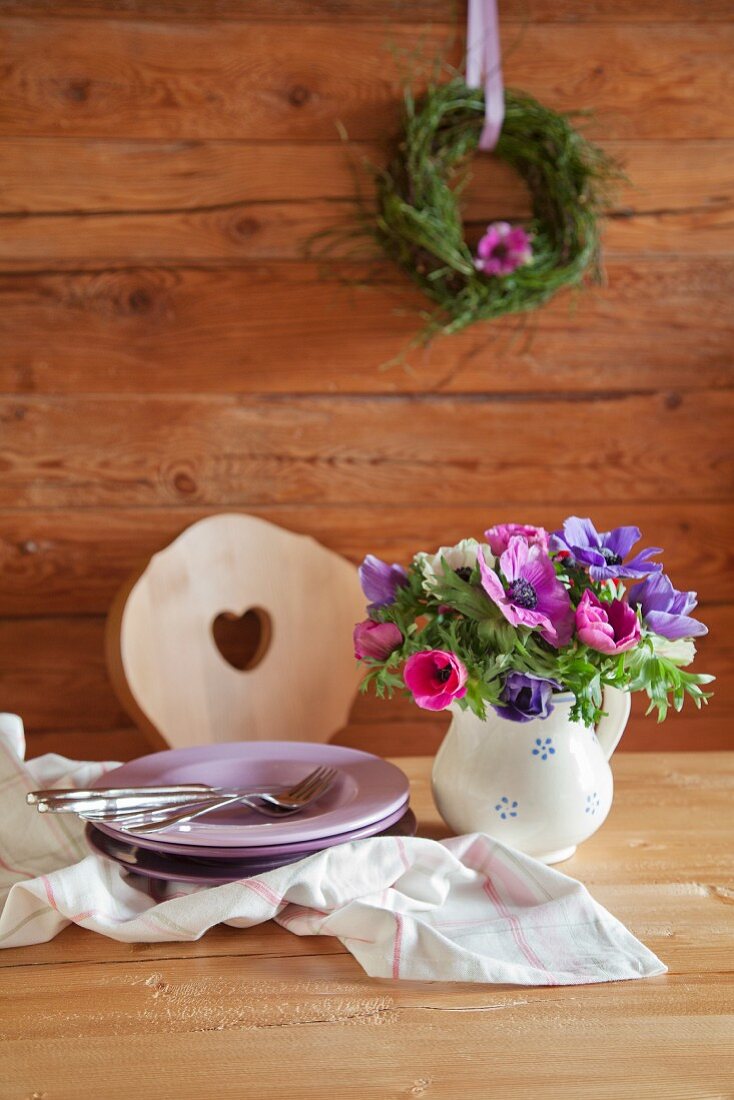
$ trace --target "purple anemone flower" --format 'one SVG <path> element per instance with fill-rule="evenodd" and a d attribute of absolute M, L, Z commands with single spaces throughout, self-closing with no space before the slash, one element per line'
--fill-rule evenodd
<path fill-rule="evenodd" d="M 501 707 L 493 705 L 493 709 L 502 717 L 515 722 L 527 722 L 535 718 L 546 719 L 553 710 L 552 695 L 554 690 L 560 690 L 561 685 L 555 681 L 536 676 L 532 674 L 513 671 L 506 676 L 500 698 L 506 705 Z"/>
<path fill-rule="evenodd" d="M 553 563 L 540 545 L 528 545 L 525 537 L 511 537 L 507 550 L 499 558 L 500 567 L 507 583 L 506 590 L 496 572 L 486 563 L 482 554 L 478 555 L 482 586 L 507 620 L 514 626 L 523 625 L 533 628 L 539 628 L 541 636 L 550 644 L 558 648 L 567 644 L 571 640 L 574 618 L 568 593 L 556 576 Z"/>
<path fill-rule="evenodd" d="M 551 551 L 569 555 L 574 563 L 588 567 L 591 578 L 596 581 L 614 578 L 639 578 L 662 571 L 662 564 L 649 562 L 650 558 L 662 552 L 661 548 L 645 548 L 628 561 L 624 560 L 641 537 L 639 528 L 632 526 L 623 526 L 607 532 L 599 533 L 590 519 L 572 516 L 565 520 L 562 529 L 552 534 L 550 544 Z"/>
<path fill-rule="evenodd" d="M 394 603 L 398 588 L 407 583 L 407 574 L 404 568 L 397 564 L 389 565 L 372 555 L 367 555 L 359 568 L 359 578 L 365 596 L 369 602 L 369 610 L 385 607 Z"/>
<path fill-rule="evenodd" d="M 654 632 L 670 640 L 700 636 L 708 633 L 708 628 L 701 622 L 688 615 L 696 606 L 697 600 L 695 592 L 683 592 L 675 590 L 670 580 L 665 574 L 655 573 L 631 588 L 628 595 L 630 606 L 641 608 L 644 622 Z"/>
<path fill-rule="evenodd" d="M 507 276 L 532 259 L 532 250 L 529 236 L 524 229 L 518 226 L 514 227 L 506 222 L 495 222 L 488 226 L 486 231 L 478 243 L 475 268 L 488 276 Z"/>

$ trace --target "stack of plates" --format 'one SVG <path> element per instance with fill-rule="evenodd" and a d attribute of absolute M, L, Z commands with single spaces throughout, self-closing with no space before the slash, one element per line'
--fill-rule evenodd
<path fill-rule="evenodd" d="M 140 758 L 103 775 L 97 786 L 139 786 L 195 782 L 224 787 L 289 787 L 320 764 L 337 768 L 337 779 L 323 797 L 303 811 L 281 819 L 266 818 L 241 806 L 227 807 L 186 824 L 175 825 L 160 833 L 136 835 L 134 831 L 107 823 L 87 824 L 86 837 L 93 850 L 147 877 L 179 882 L 218 884 L 256 875 L 295 861 L 320 850 L 352 840 L 379 835 L 415 835 L 416 820 L 408 805 L 408 780 L 397 767 L 371 754 L 338 746 L 296 742 L 237 742 L 167 751 Z"/>

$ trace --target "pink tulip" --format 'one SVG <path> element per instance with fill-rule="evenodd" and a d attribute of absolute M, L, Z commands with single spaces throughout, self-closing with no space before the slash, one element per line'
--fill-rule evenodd
<path fill-rule="evenodd" d="M 639 641 L 641 636 L 640 625 L 635 611 L 623 600 L 615 599 L 610 603 L 601 603 L 592 590 L 586 589 L 575 613 L 576 626 L 579 639 L 590 648 L 608 655 L 615 655 L 633 648 Z"/>
<path fill-rule="evenodd" d="M 461 699 L 466 693 L 467 670 L 461 661 L 452 652 L 437 650 L 416 653 L 407 660 L 403 674 L 404 682 L 413 695 L 416 703 L 421 708 L 433 711 L 445 710 L 454 699 Z"/>
<path fill-rule="evenodd" d="M 395 650 L 401 646 L 403 641 L 403 635 L 395 624 L 388 622 L 381 623 L 368 619 L 355 625 L 353 636 L 355 659 L 360 660 L 369 659 L 383 662 Z"/>
<path fill-rule="evenodd" d="M 548 550 L 548 533 L 544 528 L 531 525 L 509 523 L 496 525 L 484 532 L 493 554 L 499 556 L 508 548 L 510 537 L 521 536 L 525 538 L 529 545 L 539 545 L 546 554 Z"/>

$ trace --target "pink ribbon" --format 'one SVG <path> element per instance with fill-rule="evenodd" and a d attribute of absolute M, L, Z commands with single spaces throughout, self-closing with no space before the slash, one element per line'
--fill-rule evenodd
<path fill-rule="evenodd" d="M 468 16 L 466 82 L 470 88 L 484 88 L 485 98 L 485 119 L 479 142 L 479 148 L 483 150 L 493 150 L 500 134 L 504 118 L 504 98 L 497 4 L 497 0 L 468 0 Z"/>

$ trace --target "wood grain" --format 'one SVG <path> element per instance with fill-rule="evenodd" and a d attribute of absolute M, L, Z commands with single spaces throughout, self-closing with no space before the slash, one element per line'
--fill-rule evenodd
<path fill-rule="evenodd" d="M 25 270 L 76 267 L 283 259 L 300 260 L 312 235 L 346 224 L 353 215 L 354 169 L 363 166 L 362 188 L 369 195 L 371 175 L 364 166 L 384 163 L 387 154 L 375 146 L 357 144 L 348 151 L 329 143 L 299 146 L 277 143 L 258 145 L 242 142 L 123 142 L 76 139 L 7 139 L 0 140 L 0 156 L 9 165 L 0 202 L 4 215 L 0 240 L 0 264 L 4 269 Z M 607 254 L 637 252 L 728 255 L 734 250 L 734 142 L 665 142 L 608 142 L 608 151 L 625 165 L 631 183 L 620 189 L 604 236 Z M 529 199 L 510 168 L 491 157 L 477 157 L 472 166 L 473 179 L 463 198 L 468 236 L 495 219 L 529 217 Z"/>
<path fill-rule="evenodd" d="M 301 260 L 317 235 L 350 230 L 351 204 L 316 200 L 262 204 L 242 202 L 163 213 L 44 214 L 3 219 L 0 246 L 0 267 L 6 271 L 35 271 L 94 268 L 121 268 L 142 264 L 169 266 L 206 265 L 242 261 Z M 632 252 L 651 253 L 730 255 L 734 242 L 731 199 L 726 194 L 717 201 L 678 209 L 653 206 L 636 213 L 633 207 L 621 206 L 611 214 L 605 235 L 607 256 Z M 494 191 L 485 197 L 469 196 L 467 239 L 472 247 L 487 224 L 499 220 L 529 218 L 530 206 L 523 195 L 515 193 L 509 202 Z M 364 252 L 378 260 L 382 257 L 365 241 Z M 344 252 L 353 250 L 354 242 L 345 237 Z"/>
<path fill-rule="evenodd" d="M 1 0 L 0 10 L 4 15 L 70 17 L 167 20 L 201 18 L 246 22 L 270 21 L 275 17 L 292 22 L 368 21 L 386 24 L 422 20 L 433 23 L 463 24 L 466 6 L 463 0 L 307 0 L 154 0 Z M 608 23 L 705 22 L 727 21 L 732 13 L 727 0 L 556 0 L 502 0 L 502 27 L 514 22 Z"/>
<path fill-rule="evenodd" d="M 237 269 L 167 271 L 156 269 L 0 277 L 0 389 L 7 393 L 155 393 L 458 392 L 605 392 L 668 388 L 680 391 L 731 385 L 731 352 L 734 324 L 729 304 L 734 292 L 734 257 L 609 261 L 606 287 L 561 296 L 531 317 L 514 317 L 490 326 L 479 325 L 454 338 L 438 340 L 408 356 L 408 365 L 384 366 L 408 348 L 426 300 L 387 268 L 376 273 L 389 284 L 363 285 L 372 275 L 362 267 L 327 276 L 314 264 L 278 264 Z"/>
<path fill-rule="evenodd" d="M 359 143 L 348 148 L 337 142 L 294 143 L 286 141 L 261 142 L 206 140 L 161 141 L 112 139 L 7 137 L 0 139 L 0 154 L 6 167 L 0 203 L 2 213 L 153 213 L 167 211 L 183 214 L 191 206 L 208 208 L 237 203 L 345 199 L 355 193 L 349 148 L 357 163 L 377 163 L 382 153 L 379 143 Z M 506 197 L 510 199 L 512 188 L 507 188 Z"/>
<path fill-rule="evenodd" d="M 2 433 L 0 506 L 32 508 L 178 504 L 248 505 L 305 502 L 325 504 L 435 504 L 448 499 L 478 502 L 500 496 L 535 504 L 580 499 L 610 502 L 628 498 L 714 501 L 726 498 L 731 489 L 732 455 L 727 429 L 734 405 L 734 392 L 700 392 L 683 396 L 643 395 L 580 401 L 558 397 L 485 400 L 473 398 L 234 398 L 230 397 L 30 398 L 0 400 Z"/>
<path fill-rule="evenodd" d="M 119 761 L 129 760 L 159 750 L 161 746 L 158 738 L 136 727 L 126 725 L 115 729 L 68 729 L 26 730 L 27 758 L 61 750 L 69 759 Z M 358 707 L 351 722 L 331 738 L 331 743 L 367 751 L 385 757 L 397 752 L 418 755 L 435 754 L 448 727 L 448 716 L 440 715 L 431 720 L 427 714 L 414 716 L 414 720 L 365 721 Z M 639 732 L 635 733 L 633 728 L 626 736 L 622 747 L 635 749 L 639 741 Z M 705 740 L 714 749 L 725 744 L 723 738 L 718 745 L 714 738 L 707 736 Z M 669 750 L 671 742 L 666 735 L 665 748 Z M 662 743 L 658 737 L 655 747 L 659 750 Z M 4 958 L 0 954 L 0 968 Z"/>
<path fill-rule="evenodd" d="M 734 910 L 730 903 L 732 754 L 663 754 L 614 757 L 615 803 L 606 823 L 564 867 L 668 963 L 669 974 L 645 981 L 550 989 L 369 980 L 335 939 L 300 939 L 270 925 L 246 930 L 215 928 L 197 943 L 125 945 L 74 928 L 39 948 L 5 951 L 0 957 L 6 996 L 0 1009 L 0 1031 L 4 1039 L 3 1098 L 48 1093 L 63 1100 L 82 1100 L 105 1076 L 105 1097 L 158 1100 L 161 1074 L 177 1074 L 188 1100 L 222 1097 L 282 1098 L 281 1065 L 298 1064 L 288 1083 L 289 1096 L 320 1100 L 324 1095 L 324 1059 L 329 1059 L 329 1094 L 376 1098 L 429 1095 L 439 1100 L 485 1096 L 489 1078 L 510 1100 L 575 1098 L 581 1100 L 704 1100 L 727 1096 L 734 1065 L 731 1047 L 731 965 Z M 409 775 L 422 836 L 446 835 L 429 798 L 429 759 L 399 761 Z M 613 1094 L 609 1089 L 609 1065 L 614 1065 Z M 112 1071 L 124 1061 L 125 1075 Z"/>
<path fill-rule="evenodd" d="M 81 1011 L 75 1013 L 77 1032 L 63 1026 L 58 992 L 49 1005 L 52 1021 L 58 1020 L 55 1037 L 7 1043 L 10 1068 L 8 1099 L 37 1084 L 51 1085 L 59 1100 L 80 1100 L 98 1079 L 101 1053 L 131 1060 L 125 1075 L 112 1073 L 106 1095 L 111 1100 L 160 1095 L 153 1076 L 185 1073 L 186 1100 L 209 1100 L 214 1082 L 220 1097 L 279 1100 L 284 1093 L 275 1066 L 299 1065 L 288 1086 L 290 1097 L 322 1099 L 324 1058 L 334 1059 L 328 1082 L 337 1097 L 355 1089 L 367 1100 L 430 1088 L 436 1100 L 481 1096 L 491 1075 L 507 1097 L 523 1100 L 531 1084 L 537 1098 L 565 1096 L 596 1100 L 610 1095 L 602 1081 L 610 1063 L 615 1067 L 615 1098 L 627 1100 L 725 1097 L 731 1072 L 730 1027 L 727 998 L 731 991 L 727 978 L 690 979 L 647 991 L 647 998 L 620 990 L 612 1011 L 606 988 L 584 997 L 585 1012 L 572 1002 L 567 991 L 555 995 L 558 1003 L 505 990 L 455 996 L 455 1006 L 443 1003 L 442 991 L 426 992 L 414 1007 L 400 1005 L 401 996 L 375 983 L 363 988 L 352 962 L 335 967 L 329 955 L 316 962 L 270 961 L 254 972 L 244 963 L 173 962 L 157 968 L 136 966 L 120 969 L 106 992 L 107 965 L 76 983 Z M 166 1002 L 191 1005 L 189 1025 L 163 1027 Z M 36 980 L 40 993 L 56 977 L 56 989 L 75 976 L 65 968 Z M 147 982 L 162 981 L 170 993 L 161 1007 L 149 1008 L 154 994 Z M 144 987 L 115 1010 L 117 989 L 134 987 L 135 982 Z M 519 1030 L 517 1019 L 524 1003 L 533 1005 Z M 116 1040 L 112 1026 L 116 1017 L 127 1030 Z M 498 1071 L 493 1050 L 502 1047 L 504 1070 Z M 229 996 L 226 1006 L 211 996 L 216 987 Z M 93 1004 L 102 1020 L 95 1026 L 89 1022 Z M 471 1056 L 456 1057 L 457 1047 Z"/>
<path fill-rule="evenodd" d="M 335 119 L 339 118 L 354 139 L 376 138 L 397 119 L 401 83 L 392 58 L 414 56 L 417 41 L 424 43 L 424 58 L 445 50 L 447 61 L 458 64 L 462 50 L 451 27 L 397 24 L 390 29 L 367 23 L 345 29 L 334 23 L 302 25 L 297 36 L 284 36 L 278 24 L 255 23 L 247 26 L 209 21 L 164 24 L 39 18 L 31 20 L 6 19 L 1 29 L 3 55 L 8 59 L 0 75 L 0 133 L 6 135 L 185 138 L 333 139 Z M 657 24 L 654 51 L 646 25 L 611 24 L 600 35 L 594 27 L 569 24 L 526 24 L 505 36 L 505 72 L 508 85 L 518 84 L 556 108 L 569 111 L 590 106 L 596 112 L 589 131 L 605 137 L 734 138 L 734 121 L 727 105 L 733 77 L 727 57 L 734 35 L 731 24 Z"/>
<path fill-rule="evenodd" d="M 147 733 L 133 726 L 127 725 L 117 729 L 59 731 L 53 730 L 26 730 L 26 760 L 61 750 L 69 759 L 82 760 L 127 761 L 151 753 L 158 747 Z"/>
<path fill-rule="evenodd" d="M 203 140 L 173 141 L 73 138 L 0 138 L 0 154 L 4 167 L 0 212 L 17 215 L 29 228 L 34 222 L 19 216 L 31 214 L 185 215 L 192 210 L 239 204 L 351 199 L 355 193 L 355 169 L 361 169 L 366 183 L 370 167 L 384 163 L 387 142 L 310 143 Z M 700 214 L 721 215 L 716 223 L 725 243 L 731 242 L 731 225 L 724 215 L 731 207 L 734 188 L 734 142 L 724 140 L 672 142 L 661 138 L 647 140 L 603 141 L 604 148 L 625 167 L 629 180 L 616 199 L 619 213 L 651 218 L 653 210 L 682 215 L 693 205 Z M 477 155 L 471 163 L 471 182 L 464 197 L 469 219 L 483 218 L 491 209 L 518 217 L 526 208 L 514 173 L 494 156 Z M 718 248 L 712 233 L 697 242 L 699 252 Z M 685 234 L 676 239 L 677 248 L 691 249 L 694 243 Z"/>
<path fill-rule="evenodd" d="M 45 618 L 37 619 L 0 621 L 0 634 L 4 639 L 3 649 L 7 657 L 0 672 L 5 710 L 21 714 L 28 730 L 75 729 L 120 729 L 133 724 L 117 699 L 108 680 L 104 647 L 104 620 L 81 618 Z"/>
<path fill-rule="evenodd" d="M 0 651 L 5 655 L 0 670 L 0 693 L 4 709 L 22 714 L 29 730 L 104 731 L 129 727 L 132 723 L 120 705 L 109 682 L 104 657 L 104 620 L 100 617 L 57 616 L 22 619 L 0 619 Z M 687 705 L 681 714 L 671 714 L 664 727 L 658 726 L 653 718 L 644 719 L 643 699 L 636 699 L 632 724 L 623 741 L 626 749 L 682 748 L 693 743 L 700 749 L 732 747 L 730 716 L 734 707 L 734 609 L 733 605 L 703 606 L 699 612 L 711 631 L 699 642 L 696 668 L 717 675 L 714 700 L 700 712 Z M 402 697 L 382 701 L 370 696 L 360 696 L 354 705 L 348 729 L 335 739 L 381 753 L 435 750 L 446 727 L 445 716 L 424 714 Z M 404 746 L 396 729 L 397 723 L 406 723 Z"/>
<path fill-rule="evenodd" d="M 258 516 L 296 532 L 307 534 L 358 565 L 369 551 L 389 561 L 408 562 L 418 549 L 450 545 L 469 535 L 479 537 L 491 522 L 512 521 L 521 515 L 554 530 L 567 514 L 592 515 L 600 529 L 609 529 L 633 521 L 641 528 L 645 545 L 663 546 L 666 570 L 680 588 L 695 582 L 700 599 L 707 603 L 734 602 L 734 512 L 728 503 L 681 502 L 673 509 L 668 503 L 600 504 L 594 501 L 566 500 L 561 506 L 498 499 L 471 505 L 442 503 L 432 506 L 326 506 L 315 504 L 250 508 Z M 66 614 L 105 614 L 118 588 L 155 553 L 191 524 L 220 508 L 178 507 L 12 511 L 0 511 L 0 616 Z"/>

